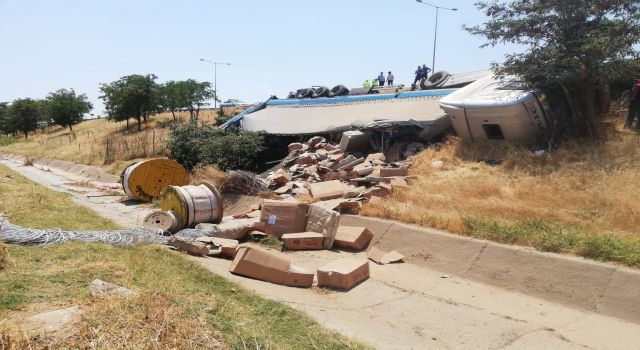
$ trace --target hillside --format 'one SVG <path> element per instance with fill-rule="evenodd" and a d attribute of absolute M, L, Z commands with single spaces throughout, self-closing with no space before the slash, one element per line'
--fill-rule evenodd
<path fill-rule="evenodd" d="M 21 138 L 16 142 L 9 145 L 0 147 L 1 151 L 13 153 L 36 158 L 60 159 L 77 163 L 103 167 L 108 172 L 119 175 L 120 171 L 134 160 L 157 156 L 166 156 L 165 146 L 169 135 L 171 122 L 173 118 L 170 112 L 150 117 L 147 123 L 143 124 L 142 131 L 138 132 L 132 120 L 128 129 L 125 122 L 116 123 L 105 119 L 88 120 L 73 126 L 73 133 L 67 128 L 57 126 L 41 130 L 29 136 L 28 140 Z M 204 110 L 200 112 L 199 122 L 203 124 L 214 125 L 217 110 Z M 176 117 L 181 120 L 189 120 L 189 112 L 177 112 Z M 242 110 L 241 107 L 224 109 L 227 114 L 235 114 Z"/>

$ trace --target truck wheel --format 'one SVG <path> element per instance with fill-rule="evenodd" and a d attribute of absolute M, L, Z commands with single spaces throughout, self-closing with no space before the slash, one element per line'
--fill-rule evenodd
<path fill-rule="evenodd" d="M 312 96 L 314 92 L 313 89 L 307 88 L 305 89 L 301 89 L 297 92 L 296 97 L 297 99 L 301 99 L 308 98 Z"/>
<path fill-rule="evenodd" d="M 314 90 L 312 96 L 310 97 L 315 98 L 324 97 L 328 96 L 330 91 L 328 87 L 319 87 Z"/>
<path fill-rule="evenodd" d="M 420 88 L 423 90 L 432 89 L 437 87 L 445 82 L 450 76 L 450 74 L 446 71 L 438 71 L 429 77 L 420 81 Z"/>

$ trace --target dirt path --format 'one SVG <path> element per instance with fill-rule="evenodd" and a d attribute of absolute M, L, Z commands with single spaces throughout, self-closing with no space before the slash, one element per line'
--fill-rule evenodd
<path fill-rule="evenodd" d="M 276 300 L 307 313 L 324 326 L 382 349 L 537 349 L 542 348 L 565 349 L 635 349 L 640 342 L 640 326 L 613 318 L 581 311 L 526 295 L 474 282 L 409 263 L 379 266 L 371 263 L 371 279 L 348 292 L 329 292 L 317 289 L 302 289 L 285 287 L 233 275 L 227 271 L 231 261 L 212 258 L 197 258 L 193 259 L 215 273 L 222 275 L 267 298 Z M 136 224 L 151 209 L 147 206 L 126 205 L 120 202 L 118 197 L 93 197 L 95 191 L 84 188 L 84 192 L 69 184 L 83 179 L 54 170 L 44 171 L 36 167 L 24 167 L 15 162 L 4 160 L 0 161 L 29 178 L 50 188 L 71 194 L 76 201 L 125 226 Z M 363 253 L 350 253 L 330 251 L 282 253 L 308 269 L 314 269 L 336 258 L 350 255 L 363 256 Z"/>

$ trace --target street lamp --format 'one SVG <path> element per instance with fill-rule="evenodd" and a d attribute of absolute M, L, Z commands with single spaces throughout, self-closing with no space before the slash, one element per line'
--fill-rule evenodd
<path fill-rule="evenodd" d="M 222 62 L 217 62 L 204 59 L 201 58 L 200 61 L 208 63 L 213 64 L 214 68 L 214 108 L 217 108 L 217 80 L 217 65 L 231 65 L 230 63 Z"/>
<path fill-rule="evenodd" d="M 438 21 L 438 17 L 439 9 L 443 9 L 453 11 L 458 11 L 458 9 L 456 8 L 450 8 L 434 5 L 430 3 L 425 2 L 421 0 L 416 0 L 416 2 L 436 8 L 435 25 L 434 37 L 433 52 L 432 71 L 435 72 L 435 67 L 436 47 L 437 37 Z"/>

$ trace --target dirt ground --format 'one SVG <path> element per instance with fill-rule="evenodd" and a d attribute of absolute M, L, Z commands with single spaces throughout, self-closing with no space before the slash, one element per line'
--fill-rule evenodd
<path fill-rule="evenodd" d="M 411 257 L 405 264 L 383 265 L 371 264 L 371 278 L 348 292 L 337 292 L 314 289 L 290 288 L 233 275 L 228 272 L 230 261 L 212 258 L 193 258 L 209 270 L 235 281 L 265 297 L 284 303 L 307 313 L 324 326 L 382 349 L 454 348 L 459 349 L 527 349 L 547 348 L 566 349 L 615 349 L 634 348 L 640 341 L 640 326 L 613 318 L 581 311 L 526 295 L 478 283 L 413 264 Z M 141 208 L 133 203 L 121 203 L 112 198 L 100 202 L 88 199 L 89 194 L 69 187 L 73 183 L 84 179 L 55 171 L 45 171 L 4 160 L 4 164 L 33 180 L 55 190 L 68 192 L 78 202 L 126 226 L 140 222 L 148 208 Z M 282 253 L 304 267 L 313 269 L 339 257 L 351 256 L 362 257 L 364 253 L 352 253 L 333 251 Z"/>

